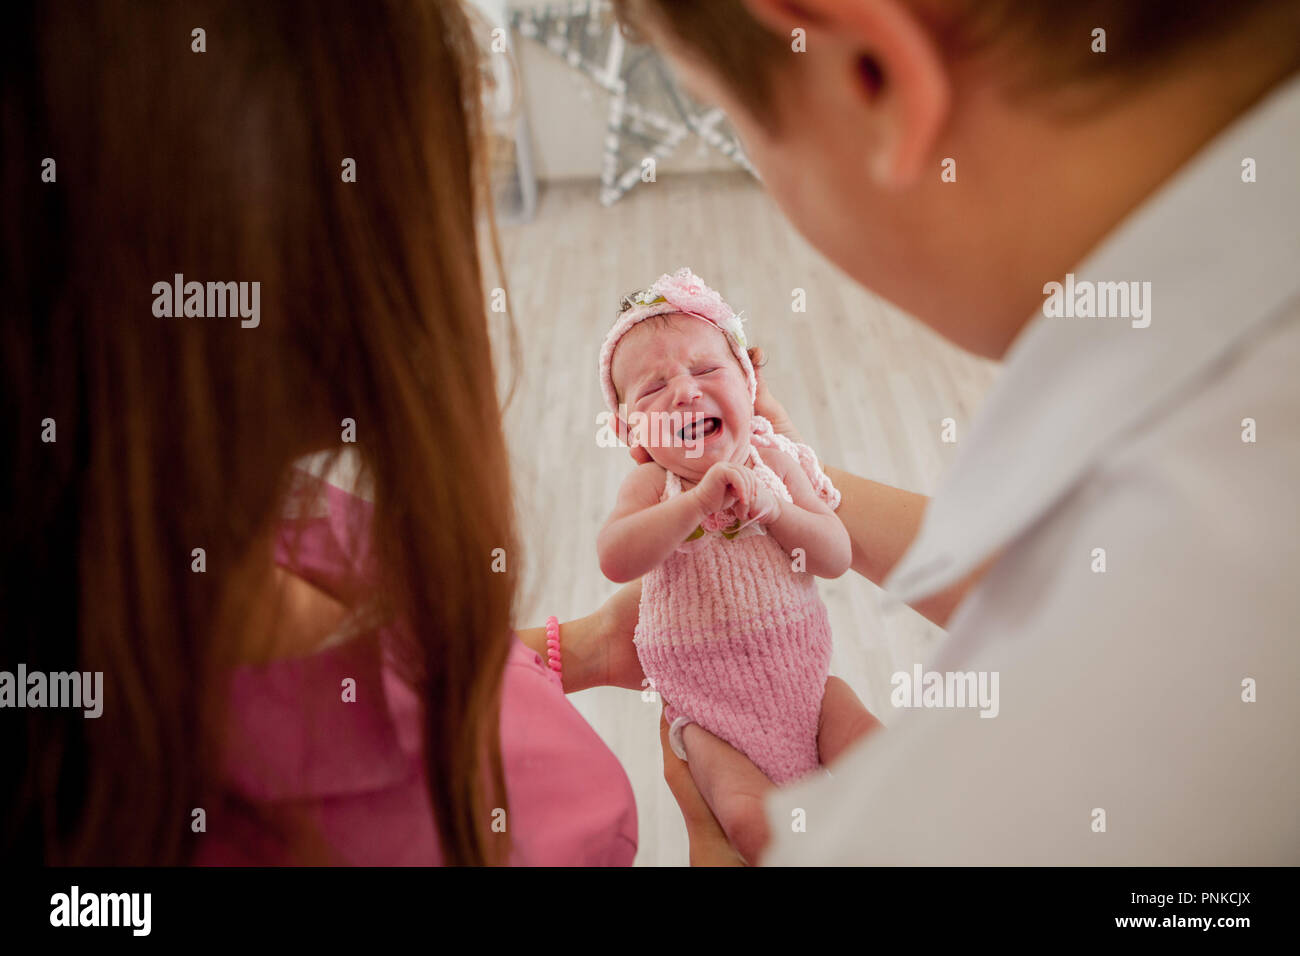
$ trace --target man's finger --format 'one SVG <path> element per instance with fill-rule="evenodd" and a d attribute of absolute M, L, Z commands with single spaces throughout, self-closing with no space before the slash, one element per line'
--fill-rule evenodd
<path fill-rule="evenodd" d="M 765 363 L 765 354 L 761 347 L 755 346 L 750 349 L 749 352 L 756 379 L 757 390 L 760 392 L 764 391 L 766 387 L 764 374 L 761 366 Z"/>
<path fill-rule="evenodd" d="M 705 813 L 711 814 L 690 773 L 687 764 L 679 758 L 673 750 L 669 738 L 669 726 L 665 714 L 661 708 L 660 735 L 663 754 L 665 780 L 686 817 L 696 818 Z"/>

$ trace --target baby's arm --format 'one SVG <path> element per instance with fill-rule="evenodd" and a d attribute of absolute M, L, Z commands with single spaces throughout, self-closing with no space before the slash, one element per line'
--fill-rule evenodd
<path fill-rule="evenodd" d="M 688 493 L 675 496 L 664 502 L 658 501 L 664 486 L 666 471 L 661 465 L 651 462 L 638 466 L 621 485 L 615 508 L 598 534 L 597 544 L 602 574 L 615 583 L 631 581 L 662 564 L 702 521 L 696 496 Z"/>
<path fill-rule="evenodd" d="M 837 516 L 815 492 L 801 466 L 787 455 L 775 449 L 764 449 L 763 458 L 784 482 L 793 499 L 793 504 L 779 500 L 780 513 L 776 520 L 766 525 L 767 530 L 789 555 L 796 548 L 803 548 L 808 572 L 824 578 L 837 578 L 850 567 L 852 559 L 852 543 L 847 531 Z"/>

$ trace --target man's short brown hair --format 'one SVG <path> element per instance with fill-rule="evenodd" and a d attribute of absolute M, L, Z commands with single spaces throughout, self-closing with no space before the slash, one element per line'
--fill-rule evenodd
<path fill-rule="evenodd" d="M 1009 90 L 1014 93 L 1049 92 L 1068 85 L 1135 84 L 1213 46 L 1217 38 L 1249 29 L 1262 44 L 1300 51 L 1300 4 L 1293 0 L 1044 0 L 905 0 L 928 26 L 942 49 L 953 58 L 990 53 L 1023 63 L 1007 71 Z M 685 48 L 714 68 L 755 119 L 771 127 L 772 72 L 780 57 L 792 52 L 790 38 L 775 35 L 754 18 L 741 0 L 613 0 L 619 17 L 629 27 L 650 23 L 667 31 Z M 1106 54 L 1093 53 L 1093 30 L 1106 30 Z"/>

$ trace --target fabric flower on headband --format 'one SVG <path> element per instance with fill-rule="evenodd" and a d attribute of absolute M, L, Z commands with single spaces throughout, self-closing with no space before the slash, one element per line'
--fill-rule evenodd
<path fill-rule="evenodd" d="M 657 301 L 667 301 L 680 311 L 708 319 L 733 338 L 742 348 L 746 347 L 741 316 L 733 311 L 720 294 L 708 286 L 687 268 L 681 268 L 671 275 L 664 274 L 647 290 L 639 295 L 652 297 L 649 302 L 642 300 L 641 304 L 649 305 Z"/>

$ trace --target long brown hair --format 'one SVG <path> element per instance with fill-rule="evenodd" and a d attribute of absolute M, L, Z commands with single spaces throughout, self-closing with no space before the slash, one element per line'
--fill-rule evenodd
<path fill-rule="evenodd" d="M 506 839 L 491 832 L 491 809 L 507 806 L 497 727 L 500 683 L 508 646 L 517 570 L 512 499 L 474 230 L 485 186 L 478 172 L 482 129 L 476 35 L 456 2 L 300 2 L 149 4 L 104 0 L 87 4 L 10 6 L 0 46 L 3 76 L 3 404 L 12 449 L 0 492 L 11 511 L 0 579 L 6 583 L 1 669 L 104 672 L 104 716 L 86 720 L 78 710 L 12 710 L 0 720 L 7 780 L 0 792 L 0 856 L 13 861 L 90 864 L 178 863 L 192 857 L 191 811 L 216 793 L 224 687 L 247 618 L 271 571 L 270 540 L 300 455 L 341 446 L 344 418 L 355 421 L 355 448 L 375 488 L 374 545 L 382 575 L 372 600 L 398 618 L 409 641 L 405 675 L 423 695 L 429 794 L 446 863 L 502 861 Z M 260 281 L 261 324 L 244 329 L 239 318 L 155 317 L 153 285 L 180 273 L 189 281 Z M 192 549 L 206 550 L 206 573 L 192 571 Z M 493 549 L 505 548 L 507 571 L 493 572 Z M 356 182 L 343 182 L 343 161 L 355 160 Z"/>

